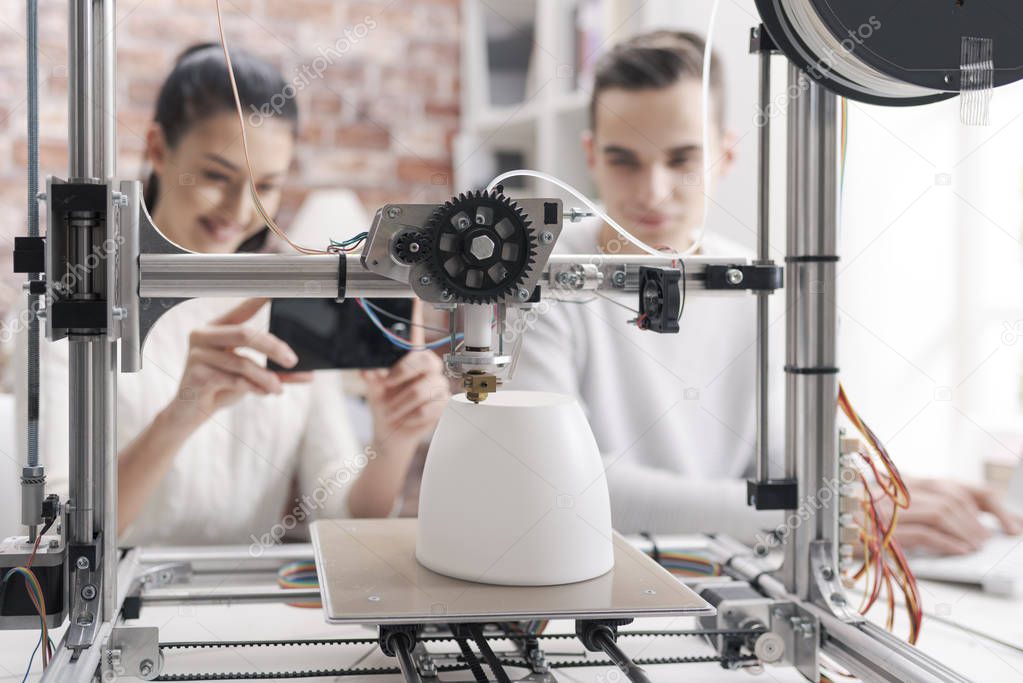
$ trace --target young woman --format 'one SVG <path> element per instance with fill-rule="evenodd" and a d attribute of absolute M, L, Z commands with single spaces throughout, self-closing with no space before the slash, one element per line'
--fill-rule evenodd
<path fill-rule="evenodd" d="M 286 368 L 298 361 L 292 349 L 268 332 L 267 302 L 201 298 L 179 304 L 165 313 L 148 336 L 141 373 L 119 376 L 117 438 L 119 451 L 118 524 L 124 544 L 271 543 L 308 517 L 387 516 L 395 507 L 412 455 L 436 423 L 449 392 L 439 358 L 431 352 L 411 352 L 388 372 L 366 373 L 373 426 L 373 442 L 361 450 L 353 438 L 338 372 L 279 374 L 264 368 L 267 356 Z M 183 52 L 160 90 L 155 116 L 146 138 L 146 156 L 153 169 L 144 190 L 153 221 L 168 239 L 189 250 L 210 253 L 268 250 L 275 239 L 253 207 L 238 117 L 221 46 L 197 45 Z M 240 98 L 246 112 L 270 102 L 283 103 L 256 124 L 245 117 L 252 177 L 270 216 L 279 206 L 282 184 L 291 164 L 298 119 L 296 100 L 284 97 L 286 82 L 272 66 L 247 53 L 231 54 Z M 67 495 L 67 372 L 65 347 L 44 357 L 44 458 L 52 485 Z"/>

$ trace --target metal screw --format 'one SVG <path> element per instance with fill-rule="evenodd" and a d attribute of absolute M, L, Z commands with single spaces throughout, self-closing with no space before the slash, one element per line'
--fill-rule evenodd
<path fill-rule="evenodd" d="M 392 206 L 387 209 L 387 217 L 391 219 L 397 219 L 401 214 L 401 209 L 397 207 Z"/>
<path fill-rule="evenodd" d="M 142 660 L 139 665 L 139 672 L 141 676 L 146 677 L 150 676 L 153 672 L 154 668 L 154 664 L 152 660 L 148 659 Z"/>
<path fill-rule="evenodd" d="M 612 284 L 617 287 L 624 287 L 626 280 L 626 272 L 622 270 L 618 270 L 613 273 L 612 278 Z"/>
<path fill-rule="evenodd" d="M 128 317 L 128 313 L 126 308 L 122 307 L 113 307 L 112 312 L 112 316 L 114 320 L 124 320 Z"/>
<path fill-rule="evenodd" d="M 520 288 L 518 291 L 518 298 L 523 301 L 529 300 L 530 296 L 529 291 L 524 288 Z"/>
<path fill-rule="evenodd" d="M 834 573 L 833 569 L 829 566 L 823 566 L 820 571 L 822 578 L 829 581 L 834 578 Z"/>
<path fill-rule="evenodd" d="M 830 599 L 834 604 L 839 605 L 843 605 L 847 602 L 845 596 L 837 592 L 832 594 Z"/>
<path fill-rule="evenodd" d="M 420 277 L 419 281 L 421 285 L 429 285 L 432 281 L 429 275 L 424 275 Z"/>
<path fill-rule="evenodd" d="M 368 597 L 368 600 L 374 602 L 378 602 L 382 599 L 378 596 L 376 595 L 372 595 Z"/>
<path fill-rule="evenodd" d="M 128 206 L 128 198 L 126 194 L 119 192 L 112 192 L 112 199 L 115 205 L 124 207 Z"/>
<path fill-rule="evenodd" d="M 644 590 L 644 593 L 648 595 L 654 595 L 656 594 L 656 590 L 647 588 L 649 589 Z"/>
<path fill-rule="evenodd" d="M 39 201 L 46 201 L 47 199 L 47 193 L 45 192 L 39 192 L 36 197 L 38 202 Z"/>
<path fill-rule="evenodd" d="M 468 217 L 464 216 L 459 217 L 457 221 L 457 226 L 460 230 L 464 230 L 468 228 L 471 223 Z"/>
<path fill-rule="evenodd" d="M 542 232 L 540 237 L 542 242 L 546 244 L 550 244 L 554 241 L 554 237 L 553 232 L 547 231 Z"/>
<path fill-rule="evenodd" d="M 738 285 L 742 282 L 744 277 L 742 271 L 734 268 L 726 270 L 726 278 L 729 284 L 734 286 Z"/>
<path fill-rule="evenodd" d="M 81 556 L 76 560 L 76 567 L 79 569 L 86 570 L 90 567 L 90 563 L 87 557 Z"/>
<path fill-rule="evenodd" d="M 411 242 L 409 245 L 409 251 L 413 253 L 417 253 L 420 251 L 421 247 L 419 243 L 417 242 Z"/>
<path fill-rule="evenodd" d="M 441 299 L 444 301 L 450 301 L 452 298 L 452 293 L 448 290 L 444 289 L 441 293 Z"/>
<path fill-rule="evenodd" d="M 82 614 L 76 619 L 76 623 L 81 626 L 87 626 L 91 624 L 94 619 L 94 615 L 88 612 Z"/>
<path fill-rule="evenodd" d="M 46 320 L 47 314 L 46 310 L 44 309 L 40 309 L 37 313 L 37 315 L 38 319 L 42 320 Z"/>
<path fill-rule="evenodd" d="M 81 594 L 82 598 L 88 601 L 93 599 L 96 597 L 97 591 L 94 585 L 88 584 L 83 586 L 81 590 Z"/>

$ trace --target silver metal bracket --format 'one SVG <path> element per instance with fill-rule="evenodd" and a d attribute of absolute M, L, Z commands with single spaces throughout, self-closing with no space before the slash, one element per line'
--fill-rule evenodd
<path fill-rule="evenodd" d="M 145 680 L 153 680 L 159 676 L 163 668 L 163 656 L 159 647 L 159 631 L 157 627 L 124 627 L 112 629 L 110 639 L 101 665 L 104 681 L 122 677 L 132 677 Z"/>

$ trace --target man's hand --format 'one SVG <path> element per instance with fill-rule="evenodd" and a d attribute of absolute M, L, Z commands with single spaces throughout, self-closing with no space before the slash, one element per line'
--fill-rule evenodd
<path fill-rule="evenodd" d="M 978 550 L 991 534 L 978 518 L 980 512 L 988 512 L 997 518 L 1003 532 L 1013 535 L 1023 534 L 1023 519 L 1006 508 L 990 488 L 937 479 L 906 479 L 911 497 L 909 509 L 900 511 L 894 536 L 904 548 L 943 554 L 964 554 Z M 881 513 L 890 515 L 890 508 Z"/>

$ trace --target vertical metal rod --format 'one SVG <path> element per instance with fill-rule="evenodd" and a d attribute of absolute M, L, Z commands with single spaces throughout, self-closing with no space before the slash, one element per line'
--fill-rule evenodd
<path fill-rule="evenodd" d="M 758 53 L 759 75 L 758 92 L 760 119 L 760 127 L 758 133 L 758 169 L 757 264 L 770 263 L 769 213 L 770 209 L 770 109 L 771 87 L 771 57 L 769 51 L 763 50 Z M 769 301 L 767 292 L 758 292 L 757 297 L 756 323 L 757 327 L 756 348 L 756 386 L 755 407 L 756 477 L 758 481 L 763 482 L 771 478 L 769 454 L 769 376 L 769 342 L 768 338 L 769 316 Z"/>
<path fill-rule="evenodd" d="M 837 486 L 837 313 L 835 293 L 838 213 L 838 97 L 790 66 L 789 92 L 797 93 L 789 114 L 789 205 L 787 252 L 789 257 L 786 288 L 788 318 L 786 332 L 786 430 L 787 474 L 798 479 L 801 524 L 788 530 L 784 574 L 786 589 L 803 599 L 815 600 L 810 561 L 812 544 L 830 544 L 830 554 L 834 561 L 837 526 L 834 489 L 825 497 L 824 488 Z"/>
<path fill-rule="evenodd" d="M 95 143 L 93 177 L 106 180 L 112 179 L 116 173 L 116 104 L 115 77 L 116 44 L 114 31 L 116 23 L 114 0 L 93 0 L 93 42 L 94 64 L 93 80 L 95 88 L 93 112 L 94 139 Z"/>
<path fill-rule="evenodd" d="M 69 179 L 80 179 L 93 178 L 95 145 L 94 111 L 93 107 L 95 94 L 94 77 L 93 25 L 94 21 L 92 0 L 71 0 L 69 8 L 69 65 L 68 69 L 69 85 L 68 94 L 69 130 Z"/>
<path fill-rule="evenodd" d="M 93 405 L 93 361 L 94 343 L 87 340 L 69 339 L 69 450 L 70 516 L 69 539 L 72 544 L 91 543 L 93 536 L 93 492 L 92 450 L 94 442 L 92 413 Z"/>

